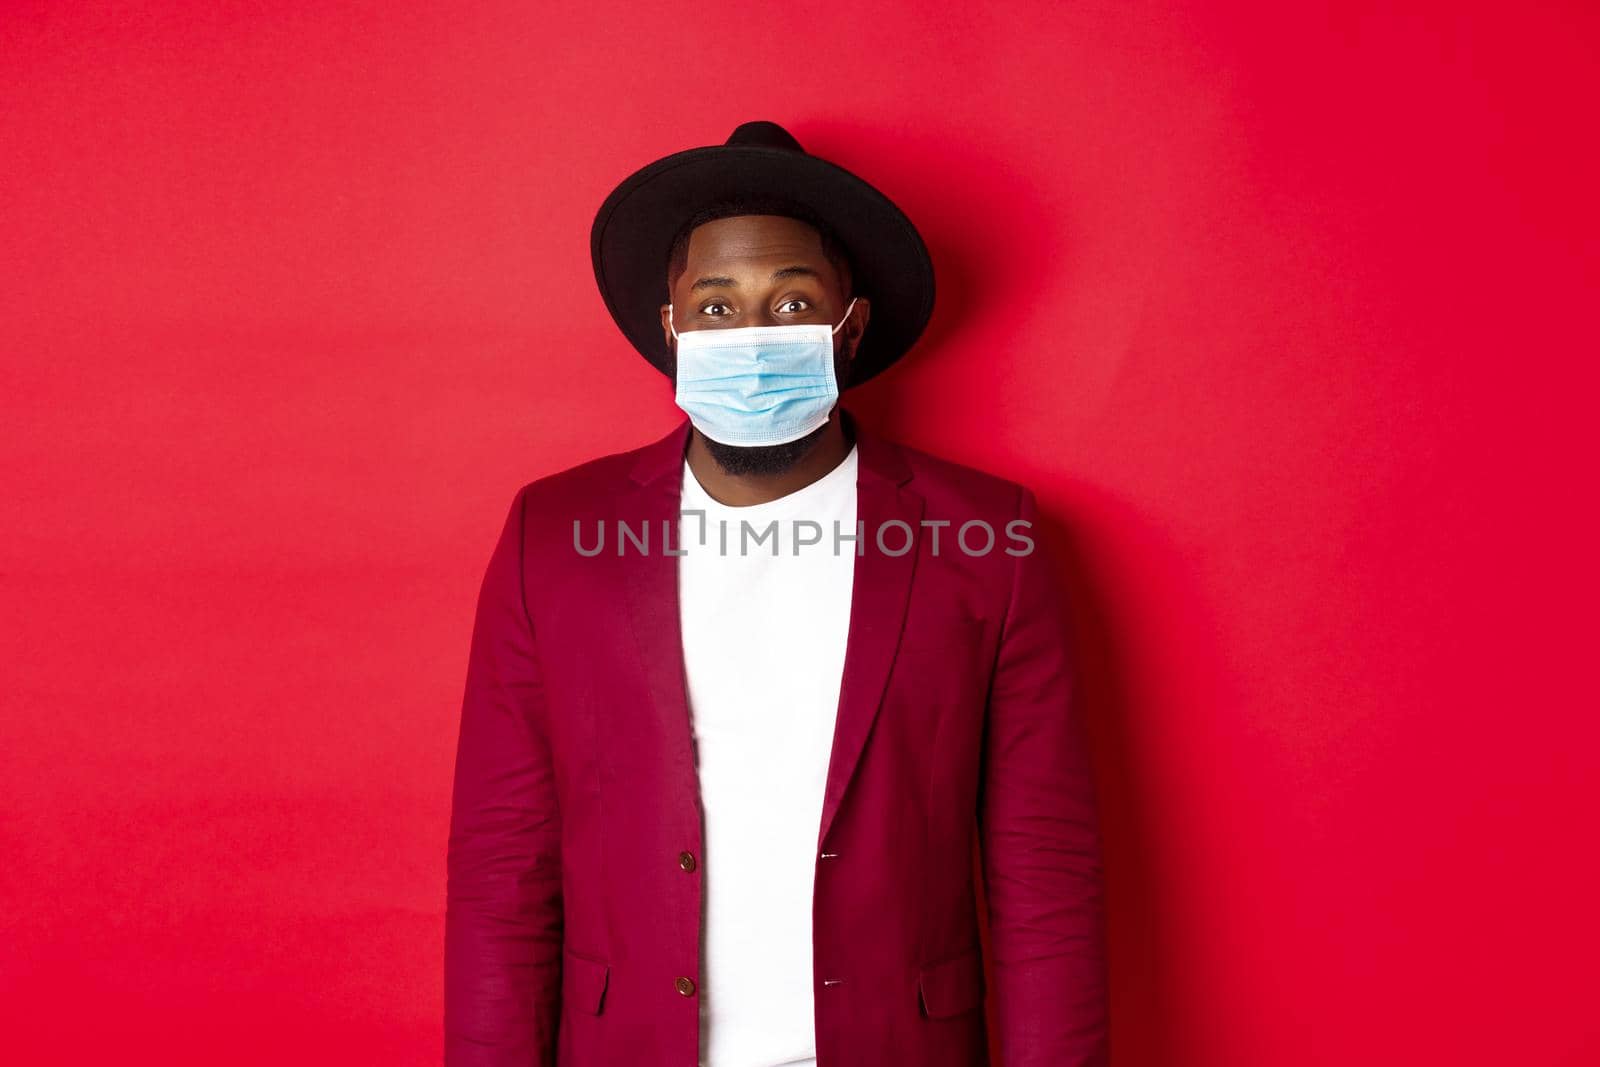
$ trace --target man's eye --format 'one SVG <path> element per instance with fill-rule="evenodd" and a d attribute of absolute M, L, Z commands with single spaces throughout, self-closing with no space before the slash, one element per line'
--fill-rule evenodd
<path fill-rule="evenodd" d="M 795 298 L 785 302 L 780 306 L 784 309 L 797 304 L 809 307 L 809 302 L 800 298 Z"/>
<path fill-rule="evenodd" d="M 727 305 L 718 302 L 714 302 L 707 305 L 701 309 L 702 313 L 706 313 L 710 308 L 719 307 L 727 308 Z M 712 317 L 723 317 L 719 315 L 715 315 Z"/>

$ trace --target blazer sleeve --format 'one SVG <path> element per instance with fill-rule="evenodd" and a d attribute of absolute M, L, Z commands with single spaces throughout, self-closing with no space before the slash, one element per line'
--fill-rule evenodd
<path fill-rule="evenodd" d="M 559 1010 L 562 927 L 559 814 L 550 747 L 544 729 L 544 701 L 530 617 L 523 598 L 522 553 L 526 485 L 515 497 L 481 583 L 470 646 L 456 752 L 448 842 L 444 974 L 445 1065 L 453 1067 L 554 1067 Z"/>
<path fill-rule="evenodd" d="M 1108 997 L 1102 861 L 1096 797 L 1059 582 L 1037 534 L 1037 505 L 1033 492 L 1022 487 L 1017 518 L 1031 523 L 1032 550 L 1017 556 L 987 705 L 978 811 L 982 863 L 989 924 L 995 1026 L 1001 1067 L 1106 1067 L 1109 1059 Z"/>

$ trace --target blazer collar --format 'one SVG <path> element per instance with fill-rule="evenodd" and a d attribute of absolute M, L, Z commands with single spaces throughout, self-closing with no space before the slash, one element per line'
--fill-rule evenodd
<path fill-rule="evenodd" d="M 853 437 L 858 451 L 858 474 L 897 487 L 911 478 L 912 471 L 897 445 L 862 426 L 848 409 L 840 407 L 840 418 L 848 433 Z M 677 476 L 681 471 L 690 435 L 691 421 L 686 416 L 664 436 L 640 449 L 630 471 L 630 478 L 638 484 L 647 485 L 659 479 Z"/>

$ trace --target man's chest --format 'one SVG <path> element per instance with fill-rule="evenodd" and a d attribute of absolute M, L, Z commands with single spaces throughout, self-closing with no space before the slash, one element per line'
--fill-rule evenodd
<path fill-rule="evenodd" d="M 692 554 L 679 559 L 679 611 L 685 674 L 691 706 L 700 730 L 749 730 L 759 723 L 775 729 L 799 730 L 836 706 L 848 637 L 854 560 L 847 550 L 838 554 L 820 551 L 758 556 Z"/>

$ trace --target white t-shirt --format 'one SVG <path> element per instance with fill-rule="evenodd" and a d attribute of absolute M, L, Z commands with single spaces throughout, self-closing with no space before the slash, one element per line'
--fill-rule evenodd
<path fill-rule="evenodd" d="M 684 461 L 682 508 L 706 513 L 680 517 L 680 623 L 705 825 L 701 872 L 705 907 L 700 991 L 701 1067 L 763 1067 L 815 1065 L 812 896 L 823 796 L 836 718 L 850 613 L 856 541 L 835 542 L 835 531 L 855 533 L 857 454 L 854 445 L 845 459 L 820 479 L 777 500 L 749 506 L 726 506 L 709 497 Z"/>

